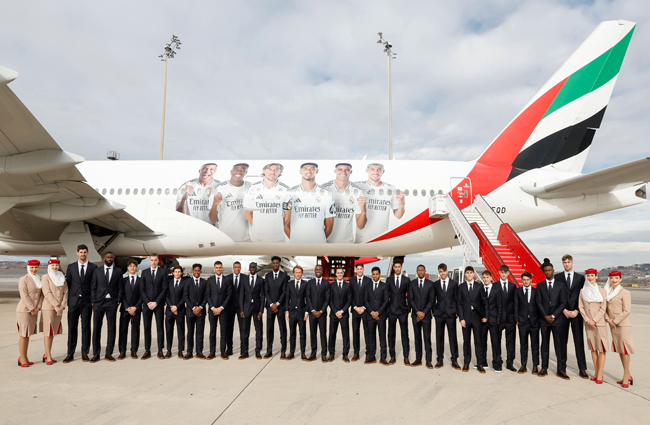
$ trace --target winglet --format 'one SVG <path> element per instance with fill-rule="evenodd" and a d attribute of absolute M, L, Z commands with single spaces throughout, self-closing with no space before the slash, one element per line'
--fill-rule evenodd
<path fill-rule="evenodd" d="M 18 76 L 18 72 L 12 70 L 4 67 L 0 66 L 0 85 L 5 85 L 11 82 L 17 78 Z"/>

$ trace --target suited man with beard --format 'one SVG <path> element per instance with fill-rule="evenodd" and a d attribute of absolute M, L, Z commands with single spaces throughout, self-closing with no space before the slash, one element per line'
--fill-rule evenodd
<path fill-rule="evenodd" d="M 89 363 L 94 363 L 100 360 L 101 344 L 101 332 L 104 315 L 106 315 L 107 323 L 107 342 L 105 354 L 105 360 L 114 362 L 115 360 L 112 355 L 114 347 L 116 335 L 116 317 L 118 305 L 122 296 L 122 270 L 114 266 L 115 255 L 110 251 L 104 254 L 104 266 L 100 268 L 96 268 L 93 272 L 91 287 L 91 297 L 93 304 L 94 321 L 93 332 L 93 356 Z"/>
<path fill-rule="evenodd" d="M 417 367 L 422 365 L 422 352 L 423 340 L 425 351 L 427 368 L 432 369 L 431 323 L 432 311 L 434 300 L 434 293 L 433 282 L 426 278 L 426 269 L 424 265 L 420 264 L 416 270 L 417 276 L 409 284 L 408 296 L 415 337 L 415 351 L 416 357 L 411 366 Z"/>
<path fill-rule="evenodd" d="M 300 335 L 300 342 L 301 360 L 307 361 L 306 352 L 306 324 L 309 314 L 307 307 L 306 295 L 307 291 L 307 281 L 302 279 L 303 270 L 301 266 L 297 265 L 293 269 L 294 279 L 287 284 L 285 302 L 285 317 L 289 325 L 289 338 L 290 352 L 285 360 L 291 360 L 295 358 L 296 340 L 296 328 L 298 328 Z"/>
<path fill-rule="evenodd" d="M 352 293 L 351 315 L 352 323 L 353 346 L 354 354 L 351 360 L 354 362 L 359 360 L 360 344 L 360 331 L 363 326 L 364 341 L 365 343 L 365 356 L 368 357 L 368 314 L 365 305 L 365 290 L 369 287 L 372 280 L 368 277 L 364 275 L 365 268 L 362 263 L 358 263 L 355 267 L 356 275 L 349 280 Z"/>
<path fill-rule="evenodd" d="M 243 321 L 243 332 L 241 336 L 241 353 L 239 359 L 242 360 L 249 357 L 249 340 L 251 324 L 251 319 L 254 324 L 256 336 L 255 357 L 262 360 L 261 352 L 263 340 L 263 325 L 262 320 L 265 302 L 264 288 L 265 284 L 263 277 L 257 275 L 258 270 L 258 266 L 256 262 L 249 263 L 249 275 L 246 281 L 242 281 L 242 287 L 240 293 L 240 301 L 239 303 L 241 310 L 239 314 Z"/>
<path fill-rule="evenodd" d="M 284 308 L 286 284 L 288 283 L 289 277 L 286 272 L 280 270 L 281 258 L 275 255 L 272 259 L 272 271 L 268 272 L 264 277 L 267 314 L 267 352 L 264 358 L 270 358 L 273 356 L 272 352 L 274 336 L 274 322 L 277 320 L 280 333 L 281 351 L 281 359 L 286 359 L 286 351 L 287 335 L 286 322 L 280 308 Z"/>
<path fill-rule="evenodd" d="M 143 285 L 141 292 L 143 303 L 145 352 L 141 358 L 143 360 L 151 358 L 151 338 L 152 322 L 155 316 L 157 331 L 158 359 L 164 359 L 163 348 L 164 350 L 164 311 L 167 288 L 166 284 L 167 278 L 167 274 L 165 270 L 159 266 L 159 258 L 157 254 L 153 253 L 149 255 L 150 268 L 143 270 L 141 274 Z"/>
<path fill-rule="evenodd" d="M 388 316 L 388 345 L 390 357 L 389 364 L 396 364 L 396 343 L 397 323 L 399 322 L 404 360 L 405 365 L 409 365 L 409 355 L 410 351 L 408 325 L 408 317 L 409 309 L 407 297 L 408 287 L 409 280 L 407 276 L 402 275 L 402 263 L 397 261 L 393 265 L 394 274 L 386 279 L 389 293 Z"/>

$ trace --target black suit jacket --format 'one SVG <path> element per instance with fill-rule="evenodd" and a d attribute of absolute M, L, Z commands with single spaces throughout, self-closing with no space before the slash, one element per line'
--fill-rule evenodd
<path fill-rule="evenodd" d="M 232 289 L 231 297 L 229 305 L 227 308 L 229 311 L 238 313 L 242 311 L 240 303 L 240 293 L 244 285 L 242 284 L 248 281 L 248 275 L 240 273 L 238 277 L 238 287 L 235 287 L 235 277 L 234 273 L 227 276 L 226 277 L 227 282 L 231 285 Z"/>
<path fill-rule="evenodd" d="M 554 281 L 552 293 L 549 295 L 548 288 L 548 282 L 545 280 L 538 283 L 536 293 L 537 297 L 536 298 L 540 322 L 544 325 L 548 324 L 544 318 L 545 316 L 554 315 L 555 319 L 552 326 L 558 326 L 562 324 L 565 318 L 563 312 L 567 305 L 568 291 L 565 284 L 556 280 Z"/>
<path fill-rule="evenodd" d="M 408 301 L 412 312 L 412 316 L 419 312 L 423 312 L 425 315 L 425 319 L 431 319 L 432 315 L 432 310 L 435 296 L 433 282 L 430 280 L 425 278 L 423 281 L 423 287 L 421 292 L 419 288 L 419 278 L 416 278 L 410 281 L 409 286 Z"/>
<path fill-rule="evenodd" d="M 82 282 L 79 274 L 78 261 L 68 265 L 66 276 L 66 281 L 68 288 L 68 306 L 72 309 L 76 308 L 78 302 L 81 302 L 84 307 L 90 306 L 92 302 L 91 297 L 91 288 L 93 273 L 97 266 L 93 263 L 87 262 L 85 268 L 84 279 Z"/>
<path fill-rule="evenodd" d="M 204 278 L 199 278 L 199 286 L 197 289 L 194 276 L 193 276 L 187 280 L 185 287 L 185 296 L 186 306 L 190 312 L 193 308 L 198 306 L 204 309 L 207 303 L 206 289 L 207 287 L 207 282 Z"/>
<path fill-rule="evenodd" d="M 434 296 L 433 315 L 437 318 L 455 318 L 457 314 L 457 302 L 458 282 L 448 277 L 446 292 L 443 292 L 442 281 L 439 279 L 433 282 Z"/>
<path fill-rule="evenodd" d="M 330 284 L 330 317 L 335 317 L 335 315 L 338 311 L 342 311 L 344 317 L 349 315 L 349 309 L 352 302 L 352 293 L 349 281 L 343 281 L 342 285 L 342 289 L 339 289 L 338 282 L 339 281 L 335 280 Z"/>
<path fill-rule="evenodd" d="M 188 284 L 188 280 L 182 278 L 180 279 L 178 288 L 176 291 L 174 288 L 175 279 L 173 277 L 167 281 L 167 291 L 166 302 L 167 306 L 166 311 L 168 316 L 174 313 L 171 310 L 171 306 L 176 306 L 179 315 L 185 315 L 186 300 L 186 296 L 185 292 Z"/>
<path fill-rule="evenodd" d="M 126 310 L 127 308 L 134 307 L 138 310 L 142 310 L 142 302 L 141 293 L 142 280 L 136 273 L 135 278 L 134 290 L 131 289 L 130 279 L 130 275 L 122 278 L 122 310 Z"/>
<path fill-rule="evenodd" d="M 485 305 L 487 302 L 487 296 L 484 289 L 484 284 L 479 281 L 475 281 L 472 285 L 473 290 L 470 297 L 468 283 L 464 282 L 459 285 L 457 292 L 457 309 L 459 320 L 471 321 L 472 317 L 471 313 L 472 309 L 482 318 L 487 318 Z"/>
<path fill-rule="evenodd" d="M 301 279 L 300 282 L 300 287 L 298 291 L 296 289 L 296 281 L 295 279 L 288 282 L 286 286 L 285 297 L 285 312 L 289 313 L 291 318 L 298 319 L 302 319 L 305 313 L 309 313 L 307 306 L 306 295 L 307 293 L 308 281 Z"/>
<path fill-rule="evenodd" d="M 388 284 L 385 282 L 380 280 L 376 291 L 373 290 L 374 286 L 374 282 L 372 282 L 365 292 L 365 304 L 367 313 L 378 312 L 381 320 L 387 318 L 387 312 L 389 301 L 389 297 Z M 371 320 L 370 316 L 367 320 Z"/>
<path fill-rule="evenodd" d="M 489 295 L 486 294 L 485 300 L 488 301 L 485 304 L 486 316 L 490 325 L 495 325 L 503 321 L 503 294 L 500 286 L 494 285 L 494 281 L 491 285 L 491 287 Z M 483 290 L 485 293 L 487 290 L 485 285 L 483 285 Z"/>
<path fill-rule="evenodd" d="M 229 305 L 232 294 L 232 287 L 226 280 L 223 274 L 220 277 L 220 284 L 219 288 L 217 285 L 216 274 L 207 279 L 206 291 L 206 297 L 209 309 L 223 307 L 224 309 Z"/>
<path fill-rule="evenodd" d="M 516 321 L 520 324 L 527 324 L 533 327 L 538 327 L 539 325 L 538 311 L 536 301 L 536 288 L 531 287 L 529 288 L 530 294 L 530 301 L 529 303 L 525 296 L 525 287 L 515 289 L 515 313 Z"/>
<path fill-rule="evenodd" d="M 155 302 L 158 306 L 163 305 L 166 297 L 167 285 L 166 287 L 167 273 L 165 269 L 158 267 L 155 274 L 155 282 L 152 278 L 151 268 L 148 268 L 142 271 L 141 276 L 143 283 L 143 287 L 141 290 L 143 304 L 146 305 L 150 302 Z"/>
<path fill-rule="evenodd" d="M 122 297 L 122 270 L 113 265 L 113 269 L 110 278 L 110 282 L 107 282 L 104 272 L 104 267 L 97 267 L 93 272 L 91 287 L 91 298 L 93 303 L 93 307 L 117 308 L 118 304 Z M 110 298 L 105 297 L 110 294 Z"/>
<path fill-rule="evenodd" d="M 391 275 L 385 280 L 388 287 L 389 295 L 388 316 L 392 318 L 407 315 L 409 311 L 407 296 L 410 279 L 402 274 L 399 278 L 400 284 L 399 289 L 396 288 L 395 275 Z"/>
<path fill-rule="evenodd" d="M 316 285 L 317 280 L 314 278 L 308 281 L 306 296 L 307 302 L 307 309 L 309 312 L 316 311 L 320 311 L 321 313 L 326 314 L 330 298 L 330 284 L 328 280 L 321 278 L 321 283 L 318 289 Z"/>
<path fill-rule="evenodd" d="M 351 306 L 353 315 L 359 316 L 358 313 L 353 309 L 356 307 L 365 307 L 365 291 L 372 281 L 370 277 L 363 276 L 360 280 L 356 275 L 350 279 L 350 283 L 352 294 L 352 299 Z M 360 316 L 365 317 L 367 316 L 367 311 L 363 311 L 365 312 Z"/>
<path fill-rule="evenodd" d="M 255 275 L 255 287 L 251 289 L 253 277 L 248 275 L 246 280 L 243 285 L 240 295 L 240 307 L 247 317 L 254 313 L 263 312 L 265 303 L 265 289 L 264 291 L 265 283 L 263 277 Z"/>
<path fill-rule="evenodd" d="M 579 309 L 579 302 L 580 292 L 583 287 L 585 283 L 585 279 L 584 275 L 579 274 L 574 271 L 572 281 L 571 288 L 569 289 L 564 272 L 559 273 L 555 275 L 555 280 L 563 283 L 567 288 L 567 305 L 565 308 L 570 311 L 575 311 Z"/>
<path fill-rule="evenodd" d="M 265 286 L 266 307 L 270 310 L 270 304 L 279 303 L 280 307 L 284 309 L 286 284 L 288 283 L 289 277 L 286 272 L 279 270 L 277 281 L 274 277 L 274 273 L 272 271 L 267 273 L 264 278 Z"/>
<path fill-rule="evenodd" d="M 493 285 L 498 285 L 500 289 L 503 296 L 502 303 L 503 313 L 502 322 L 511 323 L 516 323 L 515 312 L 515 294 L 517 287 L 515 283 L 508 281 L 507 284 L 507 295 L 503 292 L 503 288 L 501 280 L 493 282 Z"/>

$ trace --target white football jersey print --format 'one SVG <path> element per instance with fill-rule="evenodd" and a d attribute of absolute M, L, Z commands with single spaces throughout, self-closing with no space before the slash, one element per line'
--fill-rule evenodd
<path fill-rule="evenodd" d="M 327 218 L 335 217 L 336 211 L 333 197 L 329 192 L 318 185 L 311 191 L 305 191 L 300 185 L 293 188 L 290 202 L 291 216 L 291 233 L 290 242 L 295 243 L 326 243 L 325 228 L 324 220 Z"/>
<path fill-rule="evenodd" d="M 204 221 L 210 223 L 209 214 L 214 202 L 214 196 L 218 193 L 214 190 L 221 183 L 217 180 L 213 179 L 205 186 L 200 185 L 198 177 L 187 182 L 180 186 L 177 195 L 177 203 L 180 202 L 186 190 L 187 185 L 193 187 L 186 200 L 185 205 L 185 210 L 186 214 Z"/>
<path fill-rule="evenodd" d="M 358 197 L 363 195 L 363 189 L 350 181 L 346 189 L 342 190 L 338 188 L 333 180 L 322 185 L 323 188 L 329 191 L 335 201 L 336 213 L 333 229 L 330 235 L 327 239 L 327 243 L 351 243 L 355 242 L 356 215 L 362 213 L 358 201 Z"/>
<path fill-rule="evenodd" d="M 356 242 L 360 243 L 369 241 L 386 232 L 389 227 L 389 220 L 394 210 L 399 209 L 399 203 L 396 198 L 396 190 L 394 186 L 389 184 L 383 183 L 379 187 L 371 185 L 366 181 L 362 182 L 356 182 L 354 183 L 364 189 L 366 198 L 366 205 L 367 223 L 363 229 L 356 229 Z"/>
<path fill-rule="evenodd" d="M 241 186 L 233 186 L 229 180 L 221 184 L 216 188 L 217 192 L 222 194 L 222 201 L 217 207 L 217 215 L 218 219 L 216 226 L 235 242 L 251 242 L 250 235 L 249 224 L 245 217 L 244 208 L 244 197 L 250 187 L 250 183 L 246 182 Z"/>
<path fill-rule="evenodd" d="M 278 181 L 271 189 L 267 188 L 263 181 L 251 185 L 244 198 L 244 209 L 249 210 L 253 212 L 253 222 L 251 228 L 251 240 L 254 242 L 285 242 L 284 223 L 284 212 L 288 207 L 288 202 L 291 196 L 290 189 L 288 186 Z"/>

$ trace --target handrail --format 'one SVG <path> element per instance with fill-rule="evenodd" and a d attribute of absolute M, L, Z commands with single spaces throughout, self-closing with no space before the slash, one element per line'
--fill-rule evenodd
<path fill-rule="evenodd" d="M 533 281 L 537 282 L 545 280 L 546 278 L 540 267 L 541 265 L 537 258 L 535 256 L 529 249 L 509 224 L 505 223 L 500 226 L 498 234 L 498 241 L 510 248 L 513 253 L 517 258 L 525 270 L 533 274 Z"/>
<path fill-rule="evenodd" d="M 474 201 L 474 205 L 478 211 L 485 221 L 495 234 L 498 234 L 500 227 L 504 222 L 500 218 L 494 211 L 487 202 L 481 195 L 477 195 Z"/>
<path fill-rule="evenodd" d="M 500 266 L 505 263 L 502 259 L 478 224 L 479 223 L 472 223 L 471 226 L 479 241 L 480 247 L 480 253 L 482 254 L 483 264 L 493 275 L 493 279 L 498 279 Z"/>
<path fill-rule="evenodd" d="M 451 196 L 446 196 L 446 203 L 448 215 L 453 228 L 463 248 L 466 259 L 470 262 L 477 262 L 481 264 L 481 260 L 479 244 L 479 240 L 466 218 L 462 213 Z"/>

